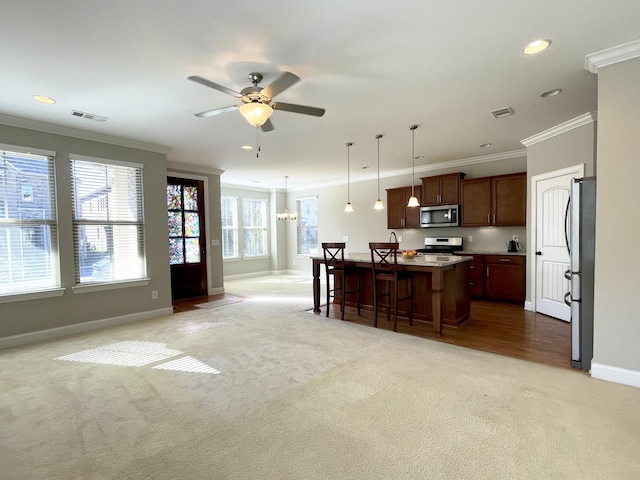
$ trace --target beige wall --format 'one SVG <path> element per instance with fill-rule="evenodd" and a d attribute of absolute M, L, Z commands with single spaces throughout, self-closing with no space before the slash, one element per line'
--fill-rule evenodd
<path fill-rule="evenodd" d="M 58 222 L 61 276 L 62 287 L 67 289 L 60 297 L 0 304 L 0 339 L 18 335 L 77 325 L 87 322 L 109 318 L 129 317 L 171 311 L 170 275 L 168 263 L 168 247 L 166 201 L 166 159 L 164 154 L 55 134 L 4 125 L 0 125 L 0 143 L 52 151 L 56 151 L 55 170 L 57 180 Z M 72 230 L 69 158 L 71 153 L 94 157 L 139 163 L 143 165 L 143 176 L 147 273 L 150 280 L 149 285 L 88 293 L 74 293 L 75 274 Z M 154 289 L 159 292 L 159 300 L 151 300 L 151 293 Z"/>
<path fill-rule="evenodd" d="M 640 250 L 638 246 L 640 227 L 638 208 L 640 204 L 640 189 L 638 181 L 640 177 L 640 58 L 635 59 L 598 69 L 598 167 L 595 284 L 594 363 L 634 371 L 640 376 L 640 304 L 638 300 L 640 289 Z"/>

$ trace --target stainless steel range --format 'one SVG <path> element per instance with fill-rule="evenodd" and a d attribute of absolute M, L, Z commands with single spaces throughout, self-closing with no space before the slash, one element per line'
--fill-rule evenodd
<path fill-rule="evenodd" d="M 428 254 L 454 254 L 454 253 L 462 250 L 463 246 L 463 237 L 426 237 L 424 243 L 424 248 L 418 250 L 419 253 Z"/>

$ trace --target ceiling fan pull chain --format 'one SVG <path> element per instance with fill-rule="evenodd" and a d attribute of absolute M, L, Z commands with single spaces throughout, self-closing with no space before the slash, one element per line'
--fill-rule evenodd
<path fill-rule="evenodd" d="M 256 127 L 256 137 L 257 149 L 256 158 L 259 158 L 259 154 L 261 150 L 260 143 L 260 127 Z"/>

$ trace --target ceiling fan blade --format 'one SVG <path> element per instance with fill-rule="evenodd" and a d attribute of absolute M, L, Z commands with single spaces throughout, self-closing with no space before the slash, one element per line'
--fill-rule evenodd
<path fill-rule="evenodd" d="M 197 76 L 189 76 L 188 79 L 195 82 L 200 84 L 214 89 L 224 93 L 228 94 L 237 98 L 242 98 L 242 94 L 223 86 L 201 77 Z"/>
<path fill-rule="evenodd" d="M 267 97 L 272 98 L 278 94 L 291 86 L 300 80 L 299 77 L 289 72 L 285 72 L 269 85 L 262 90 L 261 94 Z"/>
<path fill-rule="evenodd" d="M 273 129 L 275 128 L 270 119 L 266 119 L 268 120 L 261 126 L 261 130 L 264 132 L 267 132 L 275 130 Z"/>
<path fill-rule="evenodd" d="M 321 117 L 324 115 L 326 109 L 314 107 L 294 104 L 279 102 L 275 103 L 272 103 L 271 106 L 274 110 L 279 110 Z"/>
<path fill-rule="evenodd" d="M 195 114 L 195 116 L 203 118 L 205 118 L 217 115 L 223 113 L 238 109 L 239 105 L 233 105 L 231 106 L 223 107 L 198 113 Z"/>

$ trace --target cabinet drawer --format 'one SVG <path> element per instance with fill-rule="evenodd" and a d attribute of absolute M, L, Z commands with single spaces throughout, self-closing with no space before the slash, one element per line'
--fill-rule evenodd
<path fill-rule="evenodd" d="M 484 264 L 482 263 L 471 263 L 469 267 L 470 271 L 470 280 L 474 281 L 477 280 L 483 280 L 484 278 Z"/>
<path fill-rule="evenodd" d="M 521 255 L 485 255 L 485 262 L 488 264 L 499 264 L 524 265 L 524 261 L 525 257 Z"/>

